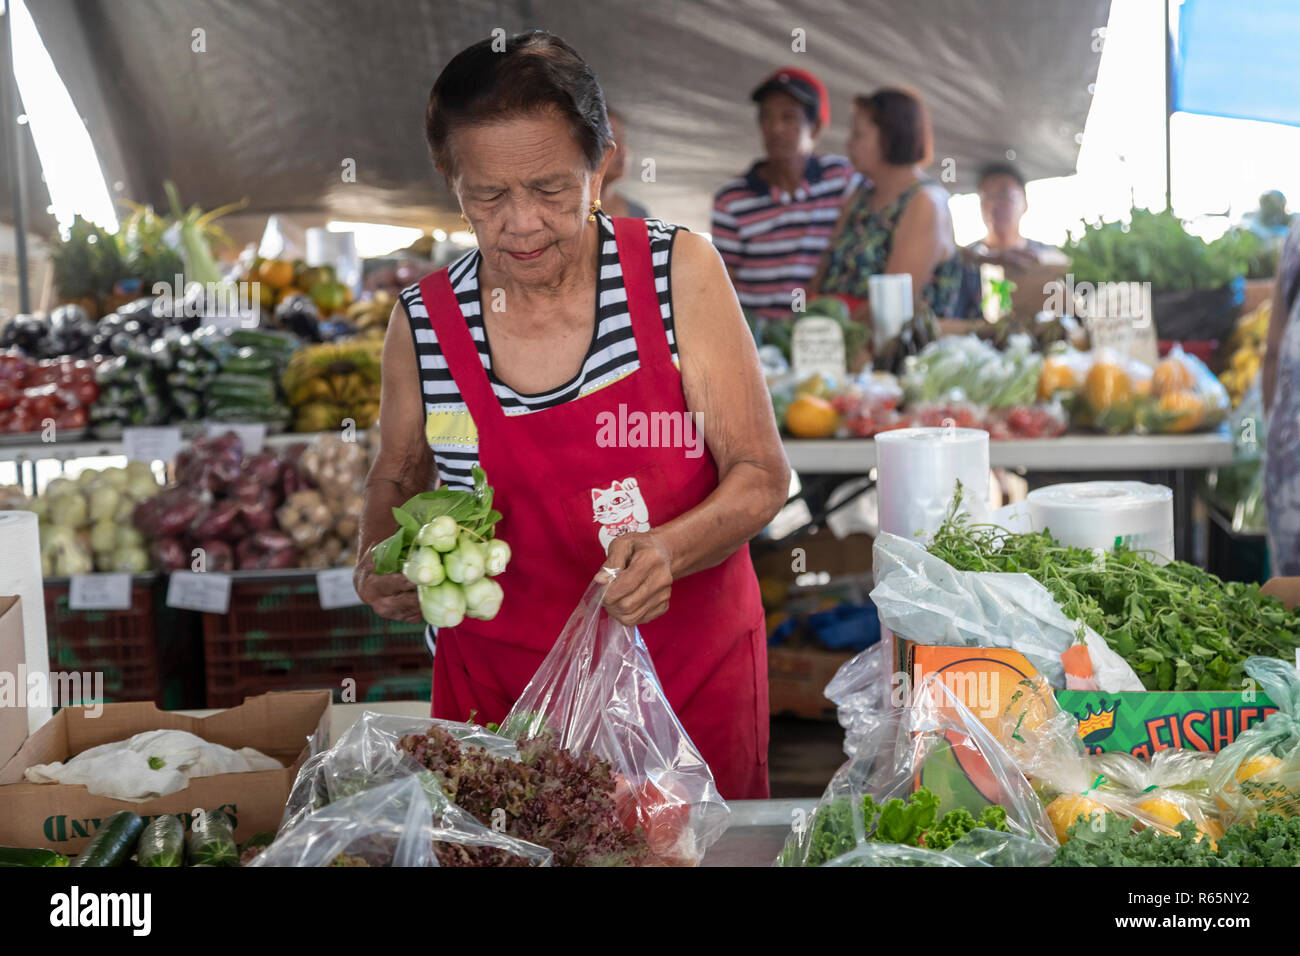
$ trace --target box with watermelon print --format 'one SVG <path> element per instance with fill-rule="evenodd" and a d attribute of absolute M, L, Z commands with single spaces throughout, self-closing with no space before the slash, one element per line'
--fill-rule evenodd
<path fill-rule="evenodd" d="M 1242 732 L 1278 709 L 1262 691 L 1104 692 L 1059 690 L 1054 693 L 1060 705 L 1079 720 L 1079 733 L 1087 750 L 1092 753 L 1125 751 L 1146 759 L 1159 750 L 1177 747 L 1218 752 Z M 933 646 L 898 640 L 899 668 L 908 674 L 914 688 L 928 673 L 941 672 L 945 685 L 996 734 L 998 719 L 1023 682 L 1038 673 L 1022 654 L 1008 649 Z"/>

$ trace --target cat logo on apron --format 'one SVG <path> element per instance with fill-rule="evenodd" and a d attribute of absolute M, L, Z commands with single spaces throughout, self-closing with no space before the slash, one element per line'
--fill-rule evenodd
<path fill-rule="evenodd" d="M 608 549 L 613 540 L 625 534 L 650 531 L 649 512 L 635 478 L 630 477 L 621 481 L 616 481 L 608 488 L 591 488 L 593 520 L 600 524 L 599 537 L 602 548 Z"/>

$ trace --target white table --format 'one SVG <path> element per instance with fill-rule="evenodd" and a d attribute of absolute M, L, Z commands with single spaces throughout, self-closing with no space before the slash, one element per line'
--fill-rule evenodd
<path fill-rule="evenodd" d="M 990 442 L 990 463 L 993 467 L 1022 468 L 1033 470 L 1096 472 L 1138 470 L 1169 470 L 1200 469 L 1229 465 L 1234 459 L 1234 442 L 1225 431 L 1181 435 L 1090 435 L 1070 434 L 1049 438 Z M 784 446 L 792 468 L 801 472 L 824 474 L 865 474 L 877 465 L 874 439 L 784 440 Z"/>

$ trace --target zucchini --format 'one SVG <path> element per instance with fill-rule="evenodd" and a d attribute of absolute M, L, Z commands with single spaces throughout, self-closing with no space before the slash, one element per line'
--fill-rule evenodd
<path fill-rule="evenodd" d="M 71 866 L 82 867 L 115 867 L 124 865 L 135 849 L 144 824 L 140 816 L 129 811 L 121 811 L 104 821 L 89 844 L 77 856 Z"/>
<path fill-rule="evenodd" d="M 33 849 L 6 847 L 0 847 L 0 867 L 65 867 L 69 865 L 68 857 L 49 849 Z"/>
<path fill-rule="evenodd" d="M 237 866 L 239 856 L 233 833 L 233 826 L 229 816 L 220 811 L 205 811 L 193 820 L 187 840 L 187 846 L 191 865 Z"/>
<path fill-rule="evenodd" d="M 185 839 L 184 826 L 179 817 L 172 815 L 164 815 L 154 819 L 141 833 L 137 847 L 137 862 L 140 866 L 157 867 L 179 867 L 183 864 Z"/>
<path fill-rule="evenodd" d="M 229 335 L 229 343 L 237 348 L 248 347 L 261 350 L 267 350 L 280 354 L 286 354 L 295 350 L 297 344 L 291 336 L 278 334 L 274 332 L 245 329 L 235 329 Z"/>

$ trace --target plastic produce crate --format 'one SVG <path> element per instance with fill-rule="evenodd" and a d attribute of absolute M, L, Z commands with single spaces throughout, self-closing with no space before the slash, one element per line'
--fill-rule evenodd
<path fill-rule="evenodd" d="M 345 690 L 354 702 L 428 697 L 432 662 L 424 640 L 424 626 L 382 619 L 367 606 L 322 610 L 313 574 L 305 578 L 261 580 L 234 579 L 227 614 L 203 614 L 203 648 L 207 707 L 237 706 L 247 696 L 274 690 L 330 688 L 337 702 L 345 701 Z"/>
<path fill-rule="evenodd" d="M 125 610 L 72 610 L 69 606 L 69 584 L 67 579 L 48 579 L 44 588 L 50 667 L 55 672 L 99 673 L 103 675 L 103 697 L 106 702 L 151 700 L 163 705 L 158 655 L 158 635 L 154 610 L 152 577 L 138 576 L 132 581 L 132 606 Z M 84 685 L 86 693 L 94 693 L 94 685 Z"/>

